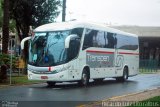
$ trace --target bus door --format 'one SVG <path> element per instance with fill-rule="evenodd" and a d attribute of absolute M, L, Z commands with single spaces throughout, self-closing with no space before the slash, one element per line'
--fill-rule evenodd
<path fill-rule="evenodd" d="M 70 62 L 70 70 L 71 68 L 70 72 L 70 76 L 75 79 L 79 77 L 79 72 L 78 74 L 79 66 L 79 58 L 78 57 L 80 45 L 80 38 L 79 37 L 75 37 L 71 39 L 70 42 L 68 52 L 68 59 Z"/>

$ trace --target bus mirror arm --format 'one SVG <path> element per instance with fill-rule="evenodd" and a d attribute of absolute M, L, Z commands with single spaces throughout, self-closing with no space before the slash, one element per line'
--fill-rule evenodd
<path fill-rule="evenodd" d="M 72 34 L 68 36 L 65 40 L 65 47 L 66 49 L 69 48 L 70 42 L 72 38 L 77 38 L 78 36 L 76 34 Z"/>
<path fill-rule="evenodd" d="M 28 37 L 24 38 L 21 42 L 21 50 L 25 49 L 24 48 L 24 44 L 26 41 L 31 39 L 31 37 Z"/>

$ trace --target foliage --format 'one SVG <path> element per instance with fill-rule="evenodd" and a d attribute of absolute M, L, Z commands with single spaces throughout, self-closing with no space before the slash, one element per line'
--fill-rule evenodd
<path fill-rule="evenodd" d="M 3 34 L 2 39 L 3 40 L 2 43 L 3 44 L 2 47 L 3 45 L 2 49 L 2 53 L 6 53 L 7 55 L 8 48 L 9 34 L 9 0 L 4 0 L 3 7 L 3 23 L 2 30 Z"/>
<path fill-rule="evenodd" d="M 2 22 L 3 19 L 3 7 L 4 9 L 3 4 L 4 6 L 3 0 L 0 0 L 0 32 L 2 27 L 3 21 Z M 11 32 L 15 32 L 15 28 L 16 28 L 15 24 L 15 20 L 11 19 L 9 22 L 9 31 Z"/>
<path fill-rule="evenodd" d="M 17 31 L 19 35 L 20 40 L 21 40 L 25 37 L 28 36 L 29 28 L 29 26 L 37 27 L 37 26 L 51 22 L 54 22 L 54 20 L 58 15 L 59 13 L 58 8 L 60 5 L 60 0 L 10 0 L 10 17 L 15 20 L 16 24 Z"/>
<path fill-rule="evenodd" d="M 0 54 L 0 66 L 5 65 L 7 65 L 9 68 L 10 66 L 11 61 L 10 63 L 11 56 L 7 54 Z M 16 64 L 15 66 L 17 58 L 14 56 L 12 56 L 12 67 L 13 69 L 16 68 Z"/>
<path fill-rule="evenodd" d="M 1 32 L 2 24 L 2 20 L 3 18 L 2 13 L 3 15 L 2 8 L 2 0 L 0 0 L 0 30 Z"/>
<path fill-rule="evenodd" d="M 16 29 L 16 23 L 14 19 L 10 19 L 9 24 L 9 31 L 13 33 L 15 33 Z"/>
<path fill-rule="evenodd" d="M 5 64 L 8 65 L 9 65 L 9 58 L 7 54 L 0 54 L 0 66 Z"/>
<path fill-rule="evenodd" d="M 36 27 L 40 25 L 52 22 L 54 22 L 54 19 L 58 16 L 59 12 L 58 10 L 61 3 L 60 4 L 60 0 L 10 0 L 10 18 L 15 20 L 16 24 L 16 28 L 20 41 L 24 38 L 28 36 L 30 26 Z M 28 46 L 26 42 L 25 47 L 23 53 L 24 58 L 25 62 L 28 57 Z"/>
<path fill-rule="evenodd" d="M 129 106 L 127 107 L 160 107 L 160 96 L 155 96 L 155 97 L 142 101 L 140 101 L 136 103 L 132 104 Z"/>

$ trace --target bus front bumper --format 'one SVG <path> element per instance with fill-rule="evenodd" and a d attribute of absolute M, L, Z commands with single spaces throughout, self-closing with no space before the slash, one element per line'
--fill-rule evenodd
<path fill-rule="evenodd" d="M 53 74 L 36 74 L 31 71 L 28 70 L 28 79 L 31 80 L 36 80 L 49 81 L 55 81 L 59 82 L 57 81 L 61 82 L 64 81 L 68 81 L 68 70 L 62 71 L 64 72 L 60 72 Z"/>

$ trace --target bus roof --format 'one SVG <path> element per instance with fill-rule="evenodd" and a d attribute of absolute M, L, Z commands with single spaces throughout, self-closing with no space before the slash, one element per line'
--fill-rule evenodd
<path fill-rule="evenodd" d="M 46 24 L 38 27 L 33 31 L 36 32 L 49 32 L 54 31 L 67 30 L 75 28 L 88 28 L 96 30 L 101 30 L 109 32 L 121 34 L 131 36 L 136 36 L 137 38 L 137 35 L 133 34 L 118 30 L 113 28 L 107 27 L 108 26 L 104 24 L 100 24 L 91 22 L 85 22 L 73 21 L 69 21 L 71 22 L 66 22 L 52 23 Z"/>

